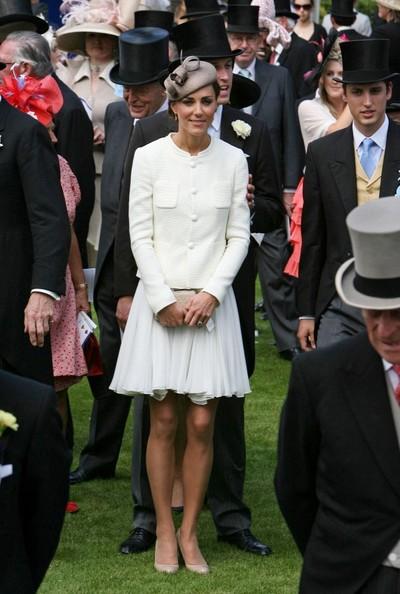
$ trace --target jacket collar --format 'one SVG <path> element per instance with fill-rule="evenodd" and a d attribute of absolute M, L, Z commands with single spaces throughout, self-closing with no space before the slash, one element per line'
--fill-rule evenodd
<path fill-rule="evenodd" d="M 75 83 L 79 82 L 85 78 L 90 80 L 91 76 L 90 65 L 89 59 L 85 58 L 82 62 L 75 75 L 74 74 L 73 82 Z M 115 88 L 109 77 L 110 72 L 115 63 L 114 61 L 110 61 L 103 69 L 99 74 L 99 78 L 103 80 L 113 89 Z"/>

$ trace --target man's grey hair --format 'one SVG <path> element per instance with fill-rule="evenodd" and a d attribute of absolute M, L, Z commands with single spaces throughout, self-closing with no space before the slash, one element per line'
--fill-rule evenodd
<path fill-rule="evenodd" d="M 53 67 L 51 62 L 50 49 L 49 45 L 46 39 L 36 32 L 28 31 L 20 31 L 11 33 L 6 37 L 5 41 L 11 41 L 15 43 L 16 49 L 13 59 L 15 63 L 19 64 L 23 62 L 32 65 L 32 75 L 38 78 L 43 78 L 53 72 Z"/>

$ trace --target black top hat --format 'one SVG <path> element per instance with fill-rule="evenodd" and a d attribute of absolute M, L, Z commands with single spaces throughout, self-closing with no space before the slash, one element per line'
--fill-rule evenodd
<path fill-rule="evenodd" d="M 119 38 L 119 62 L 110 70 L 110 79 L 115 83 L 128 86 L 132 86 L 144 84 L 160 80 L 167 71 L 168 67 L 168 48 L 169 36 L 167 31 L 161 28 L 149 27 L 130 30 L 121 34 Z"/>
<path fill-rule="evenodd" d="M 386 39 L 364 39 L 340 43 L 340 47 L 342 56 L 343 68 L 342 78 L 334 77 L 334 80 L 347 84 L 351 83 L 362 84 L 377 82 L 389 79 L 398 73 L 390 73 L 389 62 L 389 57 L 390 41 Z"/>
<path fill-rule="evenodd" d="M 332 3 L 330 11 L 331 16 L 335 17 L 352 18 L 352 17 L 356 18 L 356 14 L 353 8 L 353 0 L 332 0 Z"/>
<path fill-rule="evenodd" d="M 203 60 L 235 57 L 243 52 L 241 50 L 231 50 L 228 39 L 225 26 L 223 15 L 210 15 L 195 19 L 179 25 L 174 28 L 173 35 L 180 57 L 187 57 L 193 54 Z"/>
<path fill-rule="evenodd" d="M 275 13 L 277 17 L 281 16 L 285 16 L 294 20 L 296 20 L 299 18 L 297 14 L 291 11 L 290 0 L 274 0 L 275 8 Z"/>
<path fill-rule="evenodd" d="M 173 13 L 169 11 L 153 10 L 141 10 L 134 13 L 134 18 L 135 28 L 152 27 L 156 27 L 164 29 L 171 33 L 173 26 L 174 22 L 174 18 Z"/>
<path fill-rule="evenodd" d="M 259 13 L 259 6 L 241 5 L 229 5 L 227 13 L 227 33 L 258 33 L 259 31 L 258 19 Z"/>
<path fill-rule="evenodd" d="M 33 15 L 31 4 L 30 0 L 0 0 L 0 29 L 4 26 L 8 25 L 7 29 L 11 32 L 10 25 L 13 23 L 21 22 L 33 24 L 37 33 L 42 34 L 48 30 L 48 23 L 43 19 Z"/>
<path fill-rule="evenodd" d="M 181 18 L 195 18 L 208 15 L 219 14 L 224 11 L 223 7 L 218 4 L 217 0 L 185 0 L 186 9 L 186 13 Z"/>

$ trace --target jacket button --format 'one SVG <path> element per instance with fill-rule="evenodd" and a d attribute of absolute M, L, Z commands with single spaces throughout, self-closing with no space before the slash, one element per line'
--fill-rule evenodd
<path fill-rule="evenodd" d="M 195 248 L 194 247 L 194 243 L 193 242 L 189 242 L 188 244 L 188 248 L 191 249 Z"/>
<path fill-rule="evenodd" d="M 196 221 L 198 220 L 198 216 L 196 214 L 192 214 L 191 216 L 191 220 L 195 222 Z"/>

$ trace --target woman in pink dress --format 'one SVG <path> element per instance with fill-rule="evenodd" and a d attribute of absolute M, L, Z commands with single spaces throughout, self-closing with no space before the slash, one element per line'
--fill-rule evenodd
<path fill-rule="evenodd" d="M 80 199 L 80 192 L 78 182 L 65 159 L 59 155 L 60 179 L 71 227 L 71 243 L 69 260 L 66 272 L 66 292 L 55 304 L 53 320 L 50 331 L 54 381 L 54 386 L 58 399 L 57 405 L 65 430 L 68 418 L 68 388 L 88 373 L 83 351 L 80 342 L 77 324 L 77 313 L 81 311 L 90 312 L 81 259 L 76 236 L 72 226 L 74 221 L 76 207 Z M 10 75 L 4 78 L 0 87 L 0 95 L 14 107 L 34 117 L 47 128 L 53 143 L 57 140 L 53 131 L 53 116 L 61 109 L 63 102 L 62 94 L 55 80 L 49 75 L 40 80 L 29 76 L 21 76 L 14 70 Z"/>

